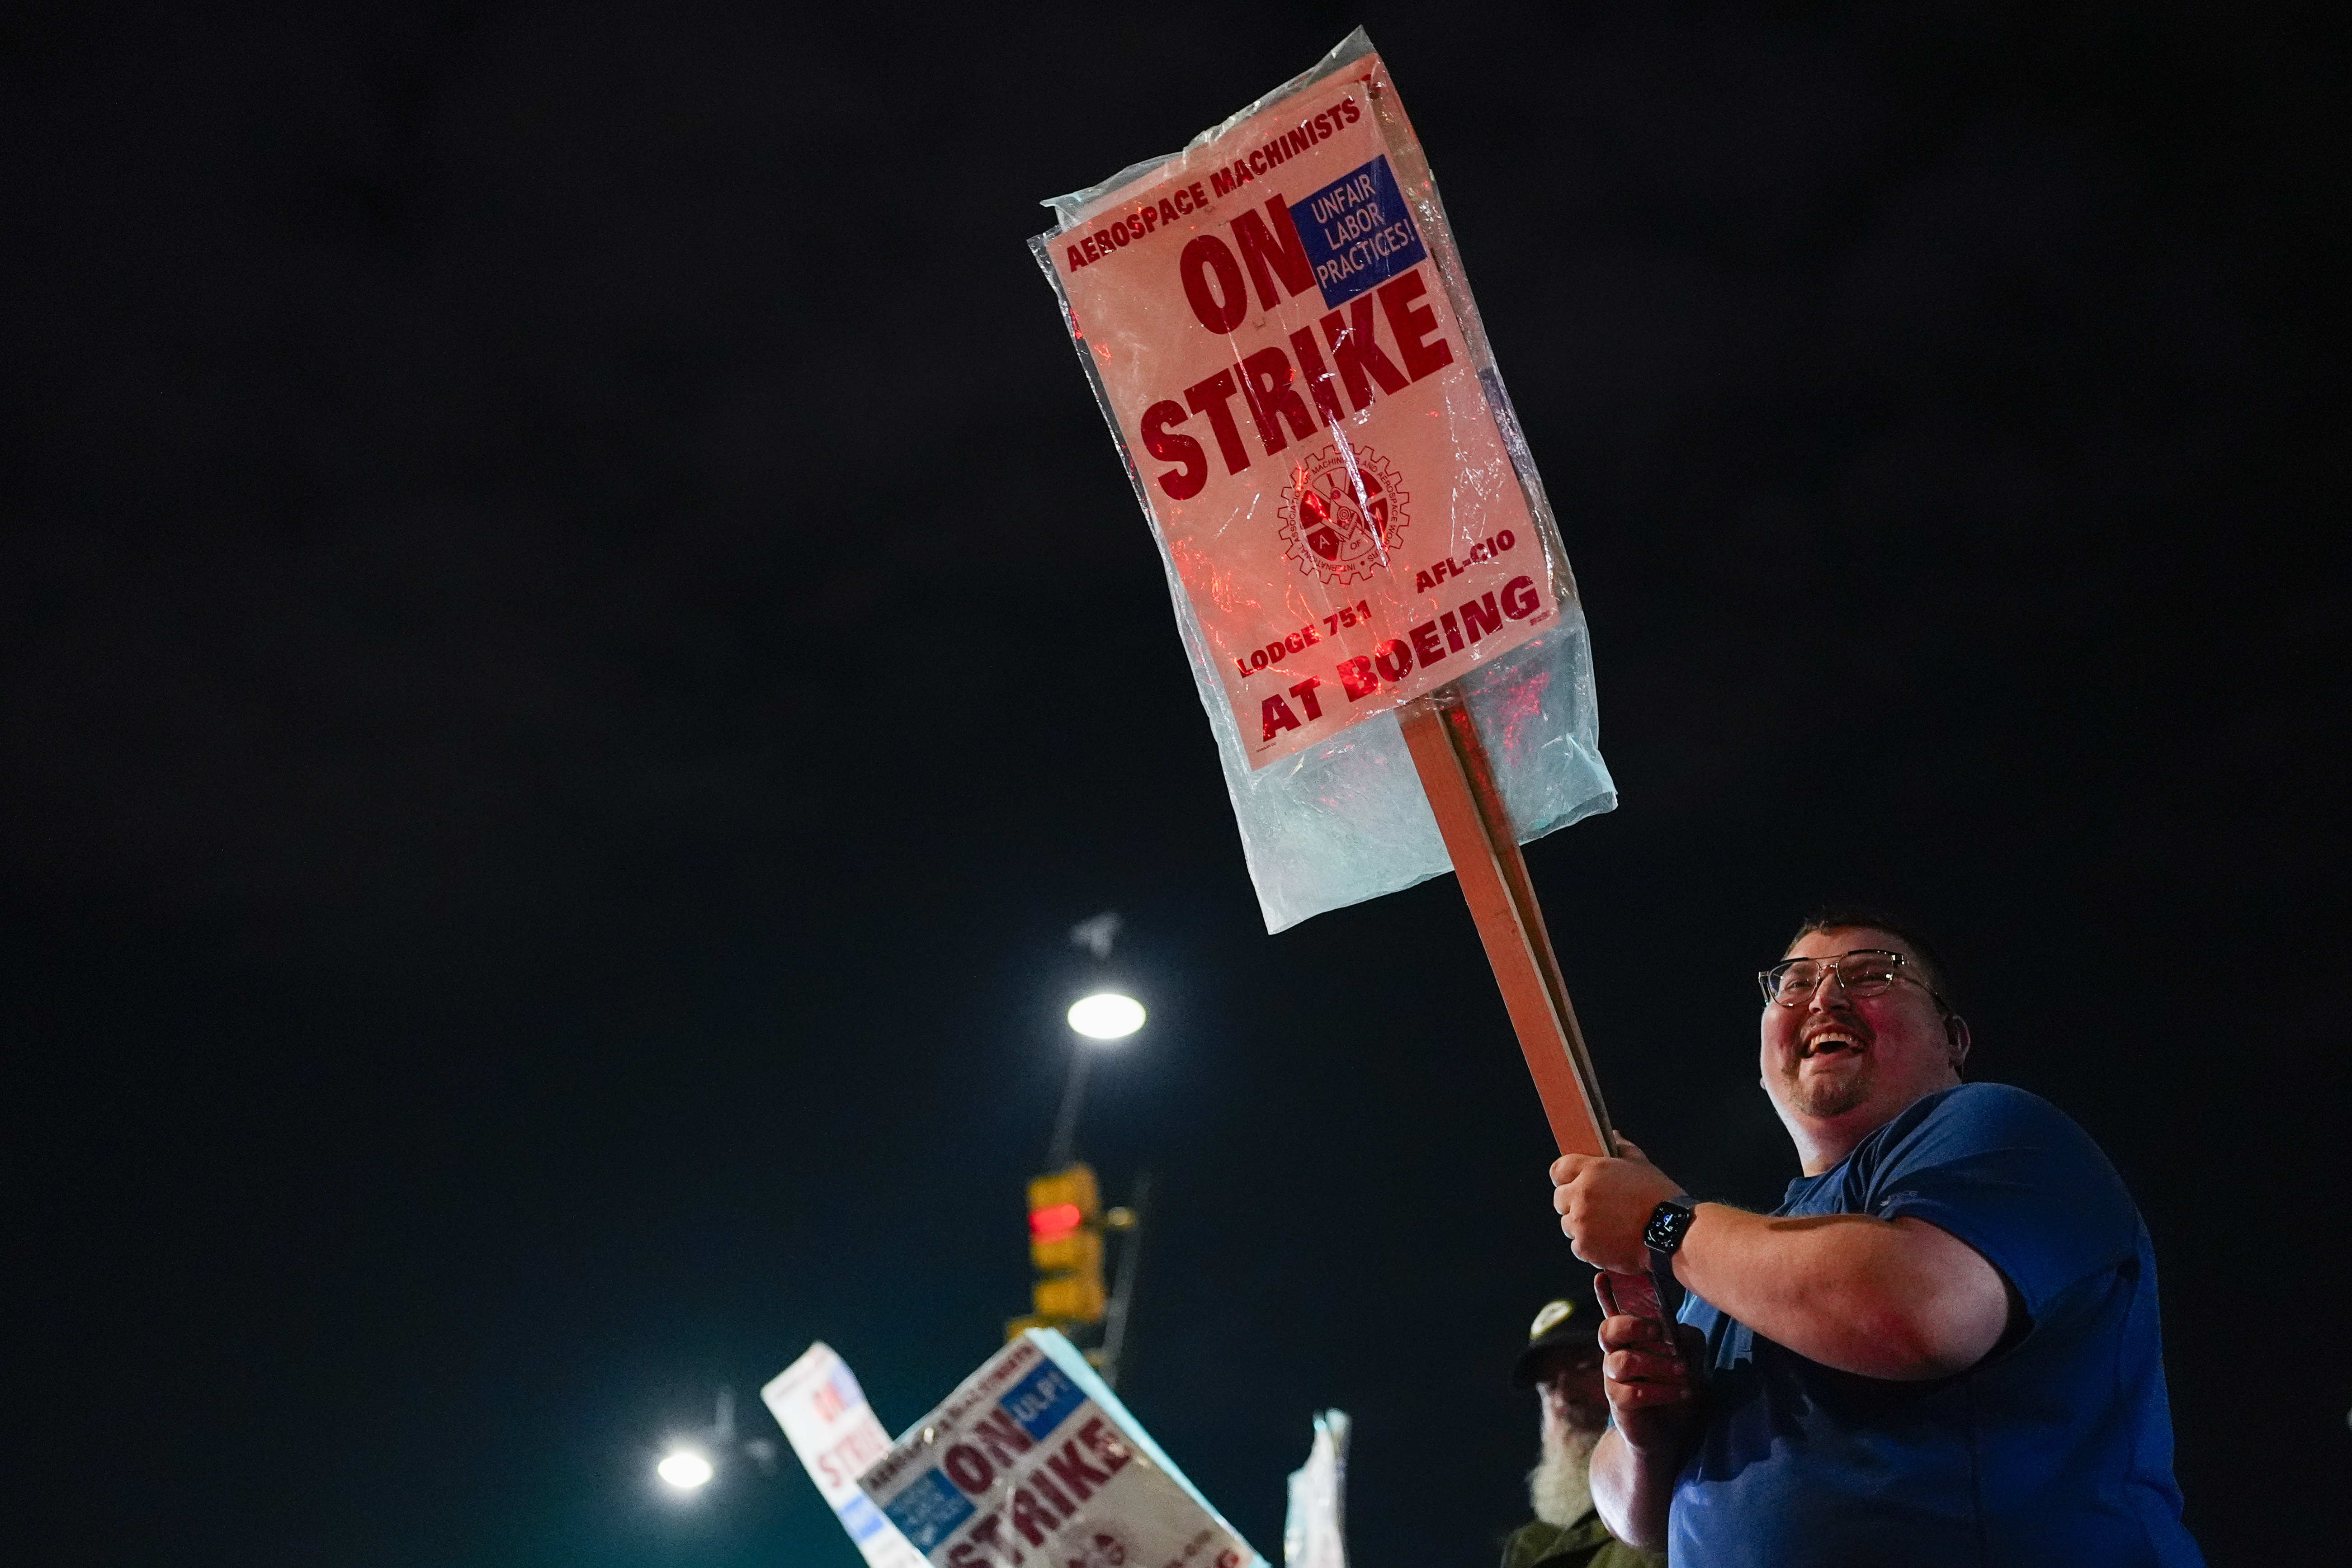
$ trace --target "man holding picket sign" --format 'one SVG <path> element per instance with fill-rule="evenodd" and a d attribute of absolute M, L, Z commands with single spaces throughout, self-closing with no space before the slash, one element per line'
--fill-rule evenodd
<path fill-rule="evenodd" d="M 1832 910 L 1808 921 L 1780 962 L 1762 972 L 1761 1081 L 1796 1146 L 1804 1172 L 1773 1215 L 1693 1200 L 1628 1142 L 1619 1159 L 1566 1153 L 1552 1167 L 1556 1208 L 1580 1258 L 1618 1274 L 1671 1273 L 1691 1294 L 1671 1355 L 1654 1320 L 1619 1314 L 1601 1327 L 1614 1426 L 1595 1450 L 1591 1484 L 1603 1517 L 1622 1538 L 1698 1564 L 2198 1564 L 2202 1559 L 2180 1522 L 2149 1237 L 2121 1181 L 2089 1137 L 2045 1100 L 2007 1086 L 1960 1081 L 1970 1038 L 1933 950 L 1884 915 Z"/>

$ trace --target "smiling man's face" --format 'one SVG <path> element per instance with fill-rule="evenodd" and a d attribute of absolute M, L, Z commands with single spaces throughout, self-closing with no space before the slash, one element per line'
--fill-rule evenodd
<path fill-rule="evenodd" d="M 1876 996 L 1852 997 L 1829 977 L 1794 1008 L 1765 1003 L 1761 1023 L 1760 1066 L 1763 1084 L 1804 1157 L 1808 1174 L 1827 1167 L 1868 1133 L 1919 1098 L 1959 1082 L 1956 1057 L 1940 1006 L 1914 973 Z M 1785 957 L 1830 959 L 1858 949 L 1882 949 L 1911 955 L 1908 944 L 1892 933 L 1864 926 L 1808 932 L 1790 947 Z M 1816 1165 L 1817 1149 L 1832 1156 Z"/>

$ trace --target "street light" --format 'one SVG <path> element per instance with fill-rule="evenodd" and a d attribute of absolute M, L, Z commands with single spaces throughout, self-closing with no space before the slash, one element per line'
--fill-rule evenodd
<path fill-rule="evenodd" d="M 1072 1005 L 1066 1015 L 1069 1026 L 1078 1034 L 1096 1040 L 1109 1041 L 1123 1038 L 1137 1032 L 1146 1020 L 1146 1011 L 1140 1003 L 1130 997 L 1112 991 L 1087 995 Z"/>
<path fill-rule="evenodd" d="M 708 1458 L 694 1449 L 681 1447 L 674 1450 L 660 1460 L 655 1470 L 662 1481 L 682 1492 L 694 1492 L 713 1479 L 714 1468 Z"/>
<path fill-rule="evenodd" d="M 1075 1138 L 1091 1058 L 1097 1051 L 1140 1030 L 1147 1014 L 1140 1002 L 1122 993 L 1107 991 L 1091 994 L 1072 1004 L 1066 1014 L 1067 1026 L 1081 1038 L 1073 1044 L 1069 1068 L 1047 1158 L 1048 1169 L 1060 1169 L 1075 1158 Z"/>
<path fill-rule="evenodd" d="M 777 1449 L 773 1442 L 762 1436 L 739 1442 L 734 1419 L 733 1388 L 722 1385 L 718 1391 L 712 1425 L 707 1429 L 671 1437 L 665 1456 L 656 1464 L 655 1472 L 661 1481 L 683 1496 L 691 1496 L 714 1480 L 719 1463 L 731 1463 L 738 1451 L 753 1461 L 762 1474 L 772 1474 Z"/>
<path fill-rule="evenodd" d="M 1147 1018 L 1142 1004 L 1121 990 L 1106 988 L 1085 994 L 1070 1005 L 1066 1016 L 1068 1026 L 1080 1039 L 1073 1044 L 1068 1073 L 1047 1156 L 1048 1170 L 1061 1170 L 1075 1158 L 1075 1136 L 1093 1052 L 1087 1042 L 1110 1043 L 1138 1033 Z M 1124 921 L 1115 911 L 1105 911 L 1070 929 L 1071 943 L 1093 954 L 1096 984 L 1112 979 L 1107 965 Z"/>

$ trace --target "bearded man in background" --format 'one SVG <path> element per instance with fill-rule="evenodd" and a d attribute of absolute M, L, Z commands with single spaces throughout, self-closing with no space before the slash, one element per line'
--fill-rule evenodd
<path fill-rule="evenodd" d="M 1589 1475 L 1592 1452 L 1611 1419 L 1596 1333 L 1601 1318 L 1588 1299 L 1551 1300 L 1538 1313 L 1514 1370 L 1515 1386 L 1536 1388 L 1539 1394 L 1541 1458 L 1528 1479 L 1535 1520 L 1514 1532 L 1506 1543 L 1501 1568 L 1661 1568 L 1664 1558 L 1627 1546 L 1611 1534 L 1595 1510 Z"/>

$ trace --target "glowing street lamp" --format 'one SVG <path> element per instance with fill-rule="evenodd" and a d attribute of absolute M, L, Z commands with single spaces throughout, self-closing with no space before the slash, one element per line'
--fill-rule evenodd
<path fill-rule="evenodd" d="M 1108 992 L 1085 996 L 1071 1005 L 1066 1015 L 1069 1026 L 1082 1037 L 1107 1042 L 1123 1038 L 1137 1032 L 1146 1020 L 1146 1011 L 1139 1002 L 1120 993 Z"/>
<path fill-rule="evenodd" d="M 705 1486 L 714 1478 L 714 1468 L 709 1458 L 694 1449 L 679 1447 L 667 1454 L 656 1467 L 656 1473 L 663 1482 L 683 1493 L 691 1493 Z"/>
<path fill-rule="evenodd" d="M 1106 1045 L 1133 1036 L 1144 1024 L 1147 1011 L 1139 1001 L 1120 991 L 1107 989 L 1085 995 L 1069 1005 L 1066 1015 L 1067 1025 L 1081 1039 L 1073 1046 L 1069 1070 L 1047 1158 L 1047 1168 L 1056 1171 L 1068 1165 L 1075 1157 L 1075 1136 L 1090 1058 L 1089 1043 Z M 1107 911 L 1074 927 L 1069 933 L 1072 943 L 1092 953 L 1100 978 L 1124 921 L 1116 912 Z"/>

